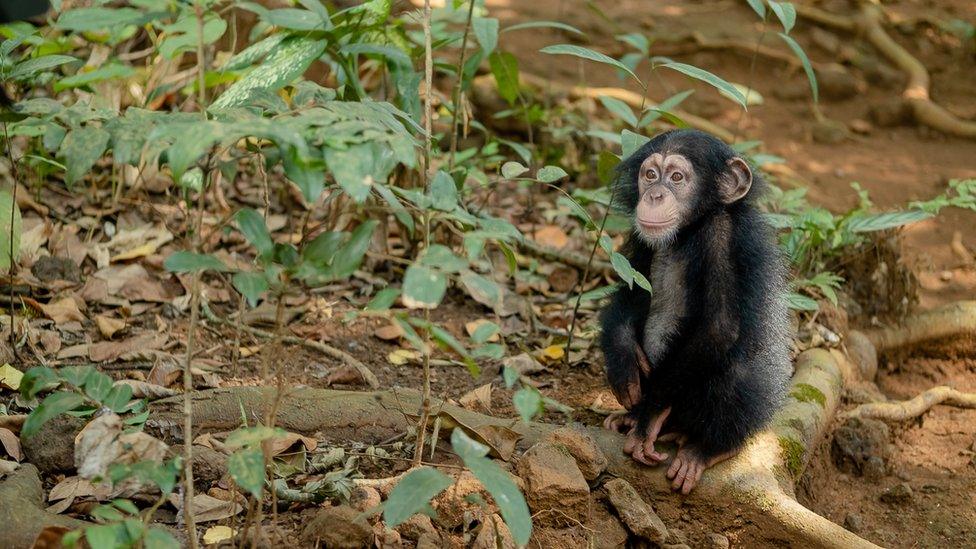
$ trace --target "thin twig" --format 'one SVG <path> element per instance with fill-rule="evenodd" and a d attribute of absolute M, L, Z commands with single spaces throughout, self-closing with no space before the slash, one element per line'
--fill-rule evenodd
<path fill-rule="evenodd" d="M 471 0 L 469 6 L 465 27 L 462 40 L 458 63 L 458 77 L 453 92 L 452 102 L 453 106 L 452 129 L 448 167 L 448 172 L 453 171 L 458 141 L 459 119 L 459 114 L 460 108 L 459 104 L 461 91 L 463 85 L 464 75 L 463 71 L 467 44 L 470 29 L 475 5 L 475 0 Z"/>
<path fill-rule="evenodd" d="M 897 402 L 878 402 L 862 404 L 852 410 L 842 414 L 843 417 L 849 417 L 866 418 L 893 421 L 902 421 L 912 419 L 923 414 L 936 405 L 940 404 L 962 408 L 976 408 L 976 393 L 965 393 L 947 386 L 938 386 L 926 390 L 910 400 Z"/>

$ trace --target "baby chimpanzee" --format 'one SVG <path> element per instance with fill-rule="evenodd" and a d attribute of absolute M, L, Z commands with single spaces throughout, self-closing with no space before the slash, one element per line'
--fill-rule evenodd
<path fill-rule="evenodd" d="M 628 434 L 624 451 L 643 464 L 656 465 L 668 457 L 655 449 L 655 441 L 674 440 L 680 447 L 667 473 L 674 489 L 689 494 L 707 467 L 735 455 L 749 436 L 766 426 L 781 400 L 791 372 L 788 350 L 789 319 L 785 304 L 785 267 L 772 230 L 757 208 L 756 201 L 763 189 L 762 181 L 732 149 L 711 135 L 695 130 L 674 130 L 658 135 L 619 165 L 617 196 L 633 218 L 634 228 L 623 252 L 633 266 L 650 280 L 654 293 L 637 288 L 620 287 L 601 314 L 602 342 L 609 385 L 628 412 L 608 417 L 606 427 Z"/>

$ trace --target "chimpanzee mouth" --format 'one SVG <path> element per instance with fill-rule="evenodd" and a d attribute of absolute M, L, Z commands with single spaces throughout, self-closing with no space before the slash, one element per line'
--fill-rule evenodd
<path fill-rule="evenodd" d="M 638 223 L 641 228 L 654 231 L 655 230 L 659 230 L 667 228 L 673 225 L 676 220 L 673 218 L 662 221 L 649 221 L 637 218 Z"/>

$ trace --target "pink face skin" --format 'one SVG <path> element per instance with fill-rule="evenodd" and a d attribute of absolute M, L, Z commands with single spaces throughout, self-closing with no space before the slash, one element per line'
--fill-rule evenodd
<path fill-rule="evenodd" d="M 650 243 L 656 243 L 667 240 L 676 233 L 687 213 L 698 182 L 691 162 L 684 155 L 654 153 L 643 161 L 638 176 L 639 200 L 635 210 L 635 224 L 640 236 Z"/>

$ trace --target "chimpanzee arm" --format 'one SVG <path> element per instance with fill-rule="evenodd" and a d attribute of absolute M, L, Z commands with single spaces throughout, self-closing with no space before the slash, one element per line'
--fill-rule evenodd
<path fill-rule="evenodd" d="M 640 400 L 640 392 L 641 360 L 646 361 L 642 350 L 639 335 L 643 333 L 649 308 L 650 296 L 643 288 L 621 286 L 612 297 L 611 301 L 603 310 L 600 317 L 601 327 L 601 346 L 604 352 L 607 378 L 610 386 L 620 403 L 628 409 L 634 408 Z"/>

